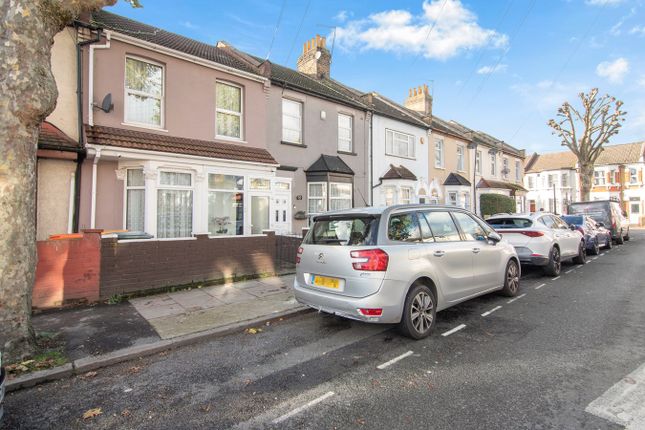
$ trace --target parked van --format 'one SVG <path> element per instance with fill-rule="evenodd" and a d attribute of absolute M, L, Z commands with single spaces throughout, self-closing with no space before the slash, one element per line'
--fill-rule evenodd
<path fill-rule="evenodd" d="M 622 209 L 619 202 L 615 200 L 599 200 L 597 201 L 578 202 L 569 204 L 569 214 L 574 215 L 580 214 L 588 216 L 611 231 L 612 238 L 617 244 L 621 244 L 625 241 L 629 240 L 629 222 Z"/>

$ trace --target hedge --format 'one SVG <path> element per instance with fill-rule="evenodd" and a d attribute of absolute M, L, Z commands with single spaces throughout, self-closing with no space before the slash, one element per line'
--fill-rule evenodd
<path fill-rule="evenodd" d="M 516 205 L 515 200 L 511 197 L 499 194 L 482 194 L 480 197 L 480 209 L 482 216 L 486 217 L 498 213 L 512 213 L 516 212 Z"/>

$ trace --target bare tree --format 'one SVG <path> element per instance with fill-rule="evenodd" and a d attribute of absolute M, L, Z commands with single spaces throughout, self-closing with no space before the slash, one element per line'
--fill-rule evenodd
<path fill-rule="evenodd" d="M 610 137 L 617 134 L 622 126 L 626 112 L 621 110 L 623 102 L 607 95 L 598 98 L 598 89 L 594 88 L 587 94 L 582 92 L 578 95 L 582 103 L 582 111 L 577 110 L 570 103 L 566 102 L 558 109 L 557 118 L 549 120 L 548 124 L 553 130 L 553 134 L 559 136 L 563 145 L 569 148 L 578 159 L 579 171 L 581 186 L 581 197 L 583 201 L 589 200 L 593 181 L 594 165 L 603 150 L 603 146 L 608 142 Z"/>
<path fill-rule="evenodd" d="M 51 69 L 51 50 L 55 35 L 83 13 L 97 10 L 105 6 L 114 4 L 117 0 L 0 0 L 0 10 L 2 21 L 0 28 L 0 92 L 0 345 L 9 359 L 18 359 L 32 353 L 35 347 L 35 338 L 31 323 L 31 298 L 37 260 L 35 227 L 36 213 L 36 156 L 39 125 L 55 108 L 58 93 Z M 138 0 L 127 0 L 133 6 L 139 6 Z"/>

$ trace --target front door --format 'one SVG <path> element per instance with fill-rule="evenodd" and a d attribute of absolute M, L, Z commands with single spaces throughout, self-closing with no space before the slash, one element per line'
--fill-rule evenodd
<path fill-rule="evenodd" d="M 271 228 L 275 231 L 277 235 L 281 235 L 292 234 L 291 227 L 291 214 L 290 193 L 275 193 L 271 198 L 271 202 L 272 204 L 270 213 L 271 215 Z"/>
<path fill-rule="evenodd" d="M 269 196 L 259 196 L 255 195 L 251 197 L 251 234 L 261 234 L 263 230 L 269 230 Z"/>
<path fill-rule="evenodd" d="M 639 225 L 640 221 L 640 203 L 638 202 L 631 202 L 630 205 L 630 212 L 629 216 L 630 224 L 637 225 Z"/>

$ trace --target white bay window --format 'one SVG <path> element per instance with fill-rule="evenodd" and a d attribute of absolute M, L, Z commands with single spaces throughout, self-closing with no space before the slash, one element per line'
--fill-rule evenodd
<path fill-rule="evenodd" d="M 190 237 L 192 233 L 193 203 L 192 176 L 191 173 L 161 171 L 159 178 L 159 184 L 157 192 L 157 238 L 173 238 Z"/>
<path fill-rule="evenodd" d="M 130 231 L 144 231 L 145 199 L 145 187 L 143 169 L 127 169 L 126 174 L 126 229 Z"/>
<path fill-rule="evenodd" d="M 352 183 L 333 183 L 333 182 L 329 184 L 329 188 L 330 192 L 329 199 L 330 210 L 334 211 L 339 210 L 348 209 L 352 207 Z"/>
<path fill-rule="evenodd" d="M 208 174 L 208 229 L 210 234 L 215 236 L 228 235 L 240 235 L 244 234 L 244 176 L 216 174 Z"/>
<path fill-rule="evenodd" d="M 308 214 L 319 214 L 327 211 L 327 182 L 308 182 Z"/>

